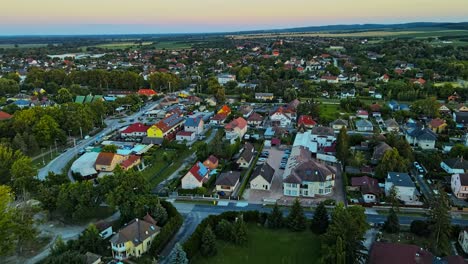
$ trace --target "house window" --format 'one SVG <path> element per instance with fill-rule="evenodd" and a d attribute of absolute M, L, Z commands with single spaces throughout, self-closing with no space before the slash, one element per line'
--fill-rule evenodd
<path fill-rule="evenodd" d="M 323 189 L 319 189 L 319 194 L 323 194 Z"/>
<path fill-rule="evenodd" d="M 325 188 L 325 193 L 330 193 L 331 192 L 331 188 Z"/>
<path fill-rule="evenodd" d="M 308 196 L 308 190 L 304 190 L 303 193 L 303 195 Z"/>

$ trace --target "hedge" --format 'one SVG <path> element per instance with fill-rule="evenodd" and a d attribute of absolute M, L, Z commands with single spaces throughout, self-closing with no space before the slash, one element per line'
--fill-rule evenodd
<path fill-rule="evenodd" d="M 267 213 L 261 213 L 258 211 L 247 211 L 242 213 L 234 211 L 229 211 L 218 215 L 211 215 L 204 219 L 198 226 L 194 232 L 189 238 L 183 245 L 184 250 L 186 253 L 188 258 L 190 259 L 197 255 L 200 251 L 202 235 L 207 225 L 210 225 L 215 230 L 217 225 L 222 219 L 233 222 L 241 213 L 245 222 L 250 222 L 264 224 L 267 217 Z"/>
<path fill-rule="evenodd" d="M 156 256 L 163 250 L 166 245 L 181 227 L 183 222 L 183 218 L 174 206 L 170 203 L 166 201 L 161 200 L 161 205 L 166 209 L 169 219 L 165 225 L 161 229 L 160 233 L 156 237 L 153 242 L 149 251 L 151 255 Z"/>

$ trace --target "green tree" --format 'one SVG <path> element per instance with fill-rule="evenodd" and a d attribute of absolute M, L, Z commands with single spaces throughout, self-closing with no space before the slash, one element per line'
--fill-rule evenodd
<path fill-rule="evenodd" d="M 176 243 L 173 249 L 168 257 L 168 263 L 171 264 L 188 264 L 189 262 L 187 258 L 187 256 L 181 245 L 178 243 Z"/>
<path fill-rule="evenodd" d="M 4 96 L 8 94 L 13 95 L 19 92 L 19 83 L 13 80 L 4 78 L 0 78 L 0 96 Z"/>
<path fill-rule="evenodd" d="M 43 263 L 46 264 L 61 264 L 65 263 L 70 264 L 80 264 L 87 263 L 86 260 L 86 256 L 76 251 L 67 251 L 62 254 L 57 256 L 51 256 L 46 259 Z"/>
<path fill-rule="evenodd" d="M 117 153 L 118 147 L 116 145 L 110 144 L 111 145 L 107 145 L 102 148 L 102 152 L 111 153 Z"/>
<path fill-rule="evenodd" d="M 400 229 L 400 226 L 398 217 L 394 209 L 392 208 L 391 208 L 387 217 L 387 219 L 383 226 L 383 228 L 386 232 L 391 233 L 398 233 Z"/>
<path fill-rule="evenodd" d="M 239 216 L 234 224 L 234 242 L 239 245 L 242 245 L 246 243 L 248 239 L 247 230 L 247 228 L 242 216 Z"/>
<path fill-rule="evenodd" d="M 0 166 L 0 184 L 9 184 L 11 181 L 11 173 L 10 171 L 12 166 L 15 161 L 25 156 L 19 151 L 15 151 L 9 147 L 0 144 L 0 161 L 1 159 Z"/>
<path fill-rule="evenodd" d="M 51 249 L 51 255 L 54 256 L 58 256 L 62 254 L 68 250 L 68 248 L 66 244 L 63 240 L 61 235 L 59 235 L 56 240 L 54 244 Z"/>
<path fill-rule="evenodd" d="M 287 218 L 287 223 L 289 228 L 293 231 L 302 231 L 306 229 L 306 219 L 304 214 L 303 209 L 298 199 L 296 198 L 291 208 L 291 210 Z"/>
<path fill-rule="evenodd" d="M 233 241 L 234 239 L 234 225 L 230 222 L 224 219 L 222 219 L 216 226 L 216 236 L 220 239 L 226 241 Z"/>
<path fill-rule="evenodd" d="M 49 146 L 55 143 L 54 141 L 64 137 L 64 133 L 59 127 L 58 123 L 49 115 L 43 115 L 40 119 L 33 127 L 33 132 L 37 140 L 41 146 Z"/>
<path fill-rule="evenodd" d="M 73 101 L 73 96 L 70 91 L 66 88 L 60 88 L 57 93 L 55 100 L 60 104 L 71 102 Z"/>
<path fill-rule="evenodd" d="M 92 252 L 98 254 L 105 254 L 107 249 L 107 244 L 105 240 L 101 237 L 98 230 L 94 224 L 90 224 L 80 236 L 78 240 L 79 242 L 79 250 L 81 253 Z"/>
<path fill-rule="evenodd" d="M 207 225 L 207 226 L 204 231 L 201 240 L 201 254 L 204 256 L 212 256 L 216 255 L 217 251 L 216 246 L 216 238 L 212 230 L 210 225 Z"/>
<path fill-rule="evenodd" d="M 365 253 L 366 249 L 363 244 L 364 236 L 369 227 L 365 215 L 364 208 L 356 206 L 345 208 L 343 204 L 339 203 L 335 208 L 332 214 L 331 222 L 326 233 L 322 236 L 322 241 L 323 252 L 322 261 L 326 263 L 336 263 L 337 253 L 341 250 L 337 246 L 339 244 L 336 239 L 340 238 L 344 242 L 342 247 L 345 253 L 345 263 L 357 263 L 365 261 L 367 256 Z"/>
<path fill-rule="evenodd" d="M 9 187 L 4 185 L 0 185 L 0 237 L 3 237 L 0 241 L 0 256 L 4 256 L 9 254 L 13 252 L 15 248 L 15 243 L 16 239 L 13 231 L 15 227 L 14 218 L 14 210 L 9 206 L 13 200 L 13 195 Z"/>
<path fill-rule="evenodd" d="M 238 78 L 240 81 L 244 81 L 249 78 L 252 73 L 252 69 L 249 67 L 243 67 L 239 70 L 238 74 Z"/>
<path fill-rule="evenodd" d="M 415 101 L 411 106 L 411 109 L 414 113 L 427 116 L 428 117 L 434 118 L 439 116 L 439 112 L 440 104 L 436 99 L 436 97 L 431 97 L 424 99 Z"/>
<path fill-rule="evenodd" d="M 404 172 L 407 170 L 408 162 L 407 160 L 400 156 L 398 151 L 395 147 L 390 150 L 386 151 L 381 161 L 377 167 L 376 168 L 376 176 L 379 178 L 385 178 L 388 172 Z"/>
<path fill-rule="evenodd" d="M 336 156 L 338 160 L 340 160 L 344 166 L 349 156 L 349 142 L 346 128 L 344 126 L 340 131 L 338 135 L 336 149 Z"/>
<path fill-rule="evenodd" d="M 40 207 L 32 205 L 26 202 L 22 202 L 16 206 L 13 216 L 14 226 L 13 233 L 15 234 L 16 244 L 16 249 L 18 253 L 22 254 L 24 244 L 29 243 L 35 240 L 38 234 L 38 230 L 36 229 L 35 224 L 34 216 L 40 211 Z"/>
<path fill-rule="evenodd" d="M 392 209 L 396 211 L 396 212 L 400 212 L 399 211 L 400 200 L 398 198 L 398 191 L 394 185 L 390 188 L 388 199 L 392 207 Z"/>
<path fill-rule="evenodd" d="M 323 234 L 326 232 L 329 225 L 329 219 L 327 211 L 324 203 L 322 201 L 317 207 L 314 213 L 314 215 L 311 222 L 311 229 L 314 233 L 319 234 Z"/>
<path fill-rule="evenodd" d="M 430 229 L 432 230 L 431 239 L 432 244 L 431 246 L 434 251 L 436 255 L 440 255 L 444 256 L 449 255 L 451 251 L 450 242 L 451 227 L 450 206 L 447 195 L 442 188 L 438 188 L 439 194 L 433 199 L 433 203 L 431 207 L 430 216 L 429 223 L 430 221 Z"/>
<path fill-rule="evenodd" d="M 277 203 L 275 203 L 275 204 L 272 211 L 268 216 L 268 227 L 275 229 L 282 228 L 284 222 L 283 215 Z"/>
<path fill-rule="evenodd" d="M 11 176 L 14 188 L 17 192 L 22 191 L 22 199 L 27 199 L 26 193 L 34 189 L 36 184 L 36 180 L 35 178 L 37 174 L 37 170 L 32 163 L 31 158 L 24 156 L 19 158 L 12 164 L 11 171 Z"/>
<path fill-rule="evenodd" d="M 341 237 L 337 237 L 336 244 L 336 264 L 346 264 L 346 259 L 345 252 L 343 246 L 343 242 Z"/>

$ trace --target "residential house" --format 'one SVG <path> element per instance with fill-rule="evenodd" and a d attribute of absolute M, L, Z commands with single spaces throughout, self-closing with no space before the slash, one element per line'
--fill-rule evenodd
<path fill-rule="evenodd" d="M 369 115 L 367 111 L 363 110 L 358 110 L 356 114 L 356 117 L 364 119 L 368 119 L 369 117 Z"/>
<path fill-rule="evenodd" d="M 112 172 L 118 164 L 125 160 L 125 157 L 121 155 L 115 154 L 116 153 L 101 152 L 98 156 L 95 163 L 95 167 L 96 171 L 105 172 Z"/>
<path fill-rule="evenodd" d="M 11 119 L 13 116 L 5 112 L 1 111 L 0 112 L 0 121 Z"/>
<path fill-rule="evenodd" d="M 451 176 L 451 188 L 453 193 L 456 197 L 460 199 L 464 199 L 468 198 L 468 174 L 463 173 L 463 174 L 458 173 Z"/>
<path fill-rule="evenodd" d="M 134 167 L 139 165 L 141 163 L 141 159 L 140 156 L 134 155 L 130 155 L 130 156 L 120 163 L 121 168 L 126 171 Z"/>
<path fill-rule="evenodd" d="M 211 170 L 213 170 L 217 168 L 219 164 L 218 158 L 213 155 L 210 155 L 203 163 L 204 166 Z"/>
<path fill-rule="evenodd" d="M 86 252 L 85 254 L 86 262 L 84 263 L 89 264 L 98 264 L 102 263 L 102 256 L 99 255 L 91 252 Z"/>
<path fill-rule="evenodd" d="M 96 221 L 95 225 L 98 230 L 99 234 L 101 238 L 106 239 L 112 236 L 113 232 L 113 230 L 112 223 L 108 222 L 104 220 L 101 220 L 97 222 Z"/>
<path fill-rule="evenodd" d="M 192 167 L 184 176 L 181 181 L 181 182 L 182 189 L 193 189 L 197 188 L 202 187 L 204 180 L 205 182 L 208 178 L 209 173 L 209 169 L 204 165 L 200 162 L 196 162 Z"/>
<path fill-rule="evenodd" d="M 442 161 L 440 165 L 443 170 L 450 174 L 455 174 L 457 173 L 462 174 L 466 172 L 468 172 L 468 161 L 464 160 L 463 157 L 459 157 L 461 158 L 453 158 Z"/>
<path fill-rule="evenodd" d="M 233 120 L 225 126 L 226 135 L 226 139 L 231 140 L 231 141 L 238 138 L 243 138 L 243 137 L 247 131 L 247 122 L 244 118 L 240 117 Z"/>
<path fill-rule="evenodd" d="M 275 171 L 268 163 L 264 163 L 264 165 L 256 167 L 251 177 L 250 183 L 250 187 L 251 189 L 264 190 L 270 190 Z"/>
<path fill-rule="evenodd" d="M 157 92 L 152 89 L 139 89 L 137 93 L 139 95 L 141 95 L 149 97 L 153 97 L 153 96 L 157 95 Z"/>
<path fill-rule="evenodd" d="M 220 174 L 217 178 L 215 184 L 217 193 L 222 191 L 225 192 L 233 192 L 239 184 L 240 177 L 241 173 L 238 171 L 230 171 L 228 172 L 224 172 Z"/>
<path fill-rule="evenodd" d="M 388 197 L 393 186 L 395 187 L 397 194 L 397 198 L 405 203 L 405 204 L 417 202 L 418 198 L 417 199 L 418 192 L 414 183 L 410 177 L 407 173 L 399 172 L 388 172 L 387 176 L 385 180 L 385 193 Z"/>
<path fill-rule="evenodd" d="M 314 120 L 313 120 L 311 116 L 307 115 L 301 115 L 298 120 L 297 122 L 297 126 L 298 128 L 302 127 L 308 129 L 310 129 L 316 126 L 317 126 L 317 122 Z"/>
<path fill-rule="evenodd" d="M 283 194 L 287 196 L 304 197 L 309 197 L 324 196 L 332 194 L 335 183 L 335 172 L 333 168 L 321 163 L 314 159 L 310 158 L 298 163 L 298 165 L 292 168 L 289 175 L 287 175 L 283 181 Z"/>
<path fill-rule="evenodd" d="M 310 130 L 303 132 L 298 132 L 296 136 L 295 140 L 292 147 L 301 146 L 307 149 L 313 153 L 317 153 L 323 151 L 323 149 L 327 147 L 331 147 L 336 140 L 336 137 L 333 129 L 329 127 L 317 126 L 319 127 L 314 127 Z"/>
<path fill-rule="evenodd" d="M 255 112 L 254 112 L 248 117 L 247 121 L 248 125 L 254 127 L 260 126 L 262 124 L 264 117 L 259 114 Z"/>
<path fill-rule="evenodd" d="M 374 203 L 378 201 L 381 194 L 382 194 L 382 190 L 380 188 L 378 184 L 378 180 L 377 179 L 366 176 L 361 176 L 363 177 L 355 177 L 351 178 L 351 186 L 356 188 L 361 192 L 363 200 L 366 203 Z"/>
<path fill-rule="evenodd" d="M 254 151 L 255 151 L 254 147 L 251 143 L 247 142 L 248 143 L 245 143 L 243 148 L 241 151 L 240 157 L 237 159 L 236 164 L 241 168 L 249 168 L 250 165 L 254 157 Z"/>
<path fill-rule="evenodd" d="M 448 96 L 447 101 L 450 102 L 456 102 L 460 100 L 461 98 L 455 91 L 452 95 Z"/>
<path fill-rule="evenodd" d="M 227 119 L 227 115 L 225 114 L 217 114 L 213 116 L 210 120 L 210 124 L 215 125 L 219 125 L 223 124 L 226 120 Z"/>
<path fill-rule="evenodd" d="M 330 125 L 335 131 L 340 130 L 343 128 L 347 128 L 348 126 L 348 121 L 346 120 L 340 119 L 338 119 L 330 123 Z"/>
<path fill-rule="evenodd" d="M 434 118 L 436 119 L 432 119 L 429 124 L 429 128 L 434 132 L 438 134 L 444 132 L 446 127 L 447 127 L 447 124 L 445 120 L 438 118 Z"/>
<path fill-rule="evenodd" d="M 286 127 L 291 126 L 291 124 L 296 118 L 296 114 L 295 110 L 290 109 L 286 107 L 281 106 L 274 111 L 270 114 L 270 119 L 273 125 L 277 126 Z"/>
<path fill-rule="evenodd" d="M 458 237 L 458 242 L 460 246 L 465 254 L 468 254 L 468 229 L 464 228 L 466 229 L 461 230 Z"/>
<path fill-rule="evenodd" d="M 273 93 L 255 93 L 255 99 L 261 101 L 270 101 L 274 99 L 274 97 Z"/>
<path fill-rule="evenodd" d="M 351 89 L 349 90 L 345 90 L 341 91 L 340 96 L 342 99 L 347 98 L 354 98 L 356 94 L 356 93 L 355 89 Z"/>
<path fill-rule="evenodd" d="M 152 241 L 160 233 L 160 228 L 156 225 L 156 221 L 151 216 L 147 215 L 141 220 L 136 218 L 122 228 L 110 239 L 113 258 L 123 260 L 132 257 L 139 257 L 150 249 Z"/>
<path fill-rule="evenodd" d="M 363 119 L 359 119 L 361 120 L 356 121 L 356 125 L 357 131 L 364 132 L 372 132 L 373 130 L 373 126 L 371 122 L 367 120 Z"/>
<path fill-rule="evenodd" d="M 170 139 L 168 140 L 174 139 L 178 131 L 180 131 L 184 123 L 184 118 L 178 114 L 176 113 L 175 113 L 161 120 L 157 123 L 149 128 L 147 131 L 147 136 L 151 138 L 161 138 Z"/>
<path fill-rule="evenodd" d="M 334 83 L 338 83 L 339 81 L 338 77 L 336 76 L 326 75 L 322 75 L 324 76 L 321 76 L 320 80 L 321 82 Z"/>
<path fill-rule="evenodd" d="M 219 84 L 224 86 L 226 84 L 231 81 L 236 81 L 236 76 L 231 74 L 221 74 L 217 76 L 217 79 Z"/>
<path fill-rule="evenodd" d="M 243 117 L 247 119 L 253 112 L 253 107 L 249 105 L 242 105 L 238 107 L 238 111 Z"/>
<path fill-rule="evenodd" d="M 374 164 L 378 164 L 381 159 L 382 161 L 382 159 L 384 155 L 387 151 L 392 149 L 388 144 L 384 142 L 380 142 L 374 149 L 373 156 L 372 154 L 371 162 Z"/>
<path fill-rule="evenodd" d="M 141 123 L 136 123 L 132 124 L 122 131 L 121 132 L 121 137 L 125 138 L 128 137 L 143 137 L 147 136 L 147 131 L 150 127 L 151 126 L 147 126 Z"/>
<path fill-rule="evenodd" d="M 195 140 L 196 138 L 196 133 L 192 131 L 178 131 L 176 135 L 176 141 L 180 142 L 182 141 L 191 142 Z"/>
<path fill-rule="evenodd" d="M 222 114 L 228 116 L 231 114 L 231 109 L 228 107 L 230 106 L 224 105 L 219 109 L 221 110 L 218 110 L 217 114 Z"/>
<path fill-rule="evenodd" d="M 450 116 L 451 114 L 451 110 L 445 105 L 441 105 L 438 110 L 440 114 L 446 116 Z"/>
<path fill-rule="evenodd" d="M 385 120 L 385 125 L 387 132 L 399 132 L 400 127 L 396 120 L 392 118 Z"/>
<path fill-rule="evenodd" d="M 416 125 L 415 127 L 407 129 L 405 132 L 405 137 L 407 141 L 410 145 L 417 146 L 423 149 L 434 149 L 437 136 L 433 131 L 428 128 L 423 127 Z"/>
<path fill-rule="evenodd" d="M 466 126 L 468 126 L 468 108 L 464 106 L 462 106 L 457 110 L 453 112 L 453 120 L 456 122 L 457 126 L 457 127 L 462 128 Z"/>
<path fill-rule="evenodd" d="M 400 106 L 398 102 L 392 100 L 392 102 L 391 100 L 388 104 L 389 108 L 393 111 L 397 111 L 400 110 Z"/>
<path fill-rule="evenodd" d="M 404 244 L 398 243 L 374 242 L 370 250 L 368 263 L 371 264 L 415 264 L 462 264 L 467 262 L 460 256 L 449 256 L 442 258 L 435 256 L 430 252 L 417 245 Z"/>
<path fill-rule="evenodd" d="M 194 132 L 196 136 L 202 133 L 204 129 L 204 122 L 202 116 L 198 115 L 200 116 L 193 117 L 189 117 L 185 120 L 184 127 L 184 131 Z"/>

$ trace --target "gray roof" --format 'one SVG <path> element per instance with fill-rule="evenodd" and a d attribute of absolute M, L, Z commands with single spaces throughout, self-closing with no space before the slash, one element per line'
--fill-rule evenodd
<path fill-rule="evenodd" d="M 373 127 L 372 123 L 370 121 L 363 119 L 359 119 L 361 120 L 356 121 L 356 126 L 359 127 Z"/>
<path fill-rule="evenodd" d="M 446 165 L 453 169 L 459 169 L 468 170 L 468 161 L 467 161 L 462 158 L 451 158 L 453 159 L 448 159 L 443 161 Z"/>
<path fill-rule="evenodd" d="M 318 127 L 313 127 L 311 130 L 311 134 L 325 136 L 334 136 L 335 134 L 333 128 L 329 127 L 321 126 L 316 126 Z"/>
<path fill-rule="evenodd" d="M 300 184 L 303 182 L 325 182 L 327 177 L 328 176 L 332 176 L 336 173 L 330 169 L 331 168 L 313 159 L 305 162 L 296 167 L 291 173 L 291 174 L 284 179 L 284 183 L 293 183 Z"/>
<path fill-rule="evenodd" d="M 275 171 L 268 163 L 266 163 L 262 166 L 259 166 L 255 169 L 251 178 L 251 180 L 252 180 L 259 176 L 264 178 L 268 183 L 271 183 L 274 175 Z"/>
<path fill-rule="evenodd" d="M 386 127 L 399 127 L 399 125 L 396 121 L 395 119 L 389 119 L 385 121 L 385 123 Z"/>
<path fill-rule="evenodd" d="M 408 174 L 409 173 L 397 172 L 388 172 L 388 174 L 386 180 L 388 182 L 392 182 L 395 186 L 406 187 L 415 187 L 415 185 Z"/>
<path fill-rule="evenodd" d="M 410 136 L 418 139 L 419 140 L 434 140 L 434 142 L 437 138 L 437 135 L 431 130 L 427 128 L 418 126 L 418 127 L 415 128 L 411 130 L 408 130 L 407 133 Z"/>
<path fill-rule="evenodd" d="M 229 171 L 231 172 L 226 172 L 222 173 L 217 177 L 215 185 L 234 186 L 236 185 L 240 178 L 240 172 L 238 171 Z"/>

